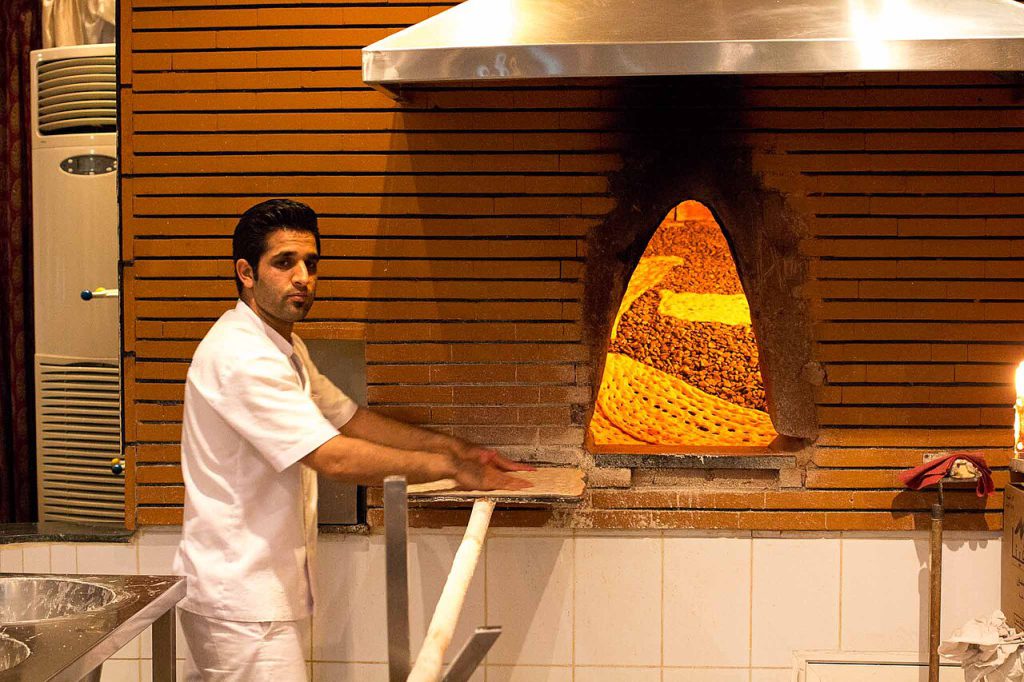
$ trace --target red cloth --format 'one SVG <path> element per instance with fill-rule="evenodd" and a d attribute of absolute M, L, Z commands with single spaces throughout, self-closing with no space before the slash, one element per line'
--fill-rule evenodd
<path fill-rule="evenodd" d="M 906 486 L 914 490 L 919 490 L 936 484 L 947 475 L 955 460 L 960 459 L 972 462 L 977 468 L 980 474 L 976 489 L 977 497 L 984 497 L 991 493 L 994 489 L 991 472 L 981 452 L 961 452 L 950 454 L 925 463 L 917 467 L 901 472 L 898 477 Z"/>

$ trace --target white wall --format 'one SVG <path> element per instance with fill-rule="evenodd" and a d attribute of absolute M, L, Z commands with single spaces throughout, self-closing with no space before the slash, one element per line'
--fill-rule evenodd
<path fill-rule="evenodd" d="M 476 624 L 501 625 L 505 630 L 475 680 L 490 682 L 775 682 L 792 680 L 793 650 L 926 651 L 928 540 L 924 533 L 887 534 L 837 533 L 832 534 L 636 531 L 615 533 L 553 530 L 492 529 L 453 641 L 453 654 Z M 383 536 L 322 535 L 318 560 L 322 593 L 312 630 L 310 659 L 313 680 L 387 680 Z M 168 573 L 179 530 L 175 529 L 142 531 L 132 544 L 25 544 L 0 546 L 0 572 Z M 943 636 L 970 619 L 999 608 L 999 537 L 995 533 L 949 533 L 944 549 Z M 461 537 L 461 529 L 410 532 L 410 573 L 413 647 L 416 651 Z M 148 632 L 104 665 L 104 682 L 150 680 Z"/>

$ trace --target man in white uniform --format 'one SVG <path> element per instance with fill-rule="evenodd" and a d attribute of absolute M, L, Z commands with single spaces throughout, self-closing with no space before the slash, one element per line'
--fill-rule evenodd
<path fill-rule="evenodd" d="M 316 473 L 359 484 L 379 486 L 386 475 L 404 474 L 411 484 L 451 477 L 468 489 L 521 489 L 529 484 L 505 472 L 531 468 L 504 459 L 494 450 L 393 420 L 357 405 L 316 370 L 301 339 L 292 333 L 293 324 L 305 318 L 314 302 L 320 242 L 315 212 L 303 204 L 279 198 L 253 206 L 241 217 L 233 237 L 233 256 L 240 301 L 217 321 L 197 348 L 187 375 L 182 436 L 182 468 L 186 492 L 183 533 L 174 568 L 186 577 L 187 595 L 180 605 L 181 625 L 189 647 L 185 679 L 248 682 L 306 680 L 302 626 L 313 610 L 313 561 L 316 538 Z"/>

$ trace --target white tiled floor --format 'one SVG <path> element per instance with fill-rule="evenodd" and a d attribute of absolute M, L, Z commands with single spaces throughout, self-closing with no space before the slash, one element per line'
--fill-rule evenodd
<path fill-rule="evenodd" d="M 644 531 L 612 533 L 499 529 L 487 540 L 450 653 L 455 653 L 474 625 L 500 624 L 506 629 L 474 682 L 548 682 L 791 682 L 794 650 L 921 650 L 927 587 L 927 539 L 923 534 L 759 535 Z M 318 566 L 321 595 L 311 643 L 313 680 L 387 680 L 383 537 L 330 535 L 321 538 Z M 128 573 L 168 573 L 179 535 L 177 528 L 142 531 L 131 544 L 31 544 L 0 546 L 0 570 L 7 572 Z M 999 537 L 993 533 L 949 533 L 944 554 L 943 633 L 999 607 Z M 448 531 L 413 531 L 409 548 L 413 647 L 416 651 L 461 537 L 461 528 Z M 104 682 L 150 681 L 151 645 L 147 634 L 130 644 L 104 665 Z M 179 657 L 184 655 L 184 641 L 179 637 Z"/>

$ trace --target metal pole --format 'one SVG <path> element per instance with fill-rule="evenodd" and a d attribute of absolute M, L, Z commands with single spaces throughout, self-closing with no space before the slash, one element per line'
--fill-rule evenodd
<path fill-rule="evenodd" d="M 405 682 L 410 672 L 410 639 L 408 588 L 407 539 L 408 508 L 406 479 L 401 476 L 389 476 L 384 482 L 385 549 L 386 555 L 386 588 L 389 682 Z"/>

